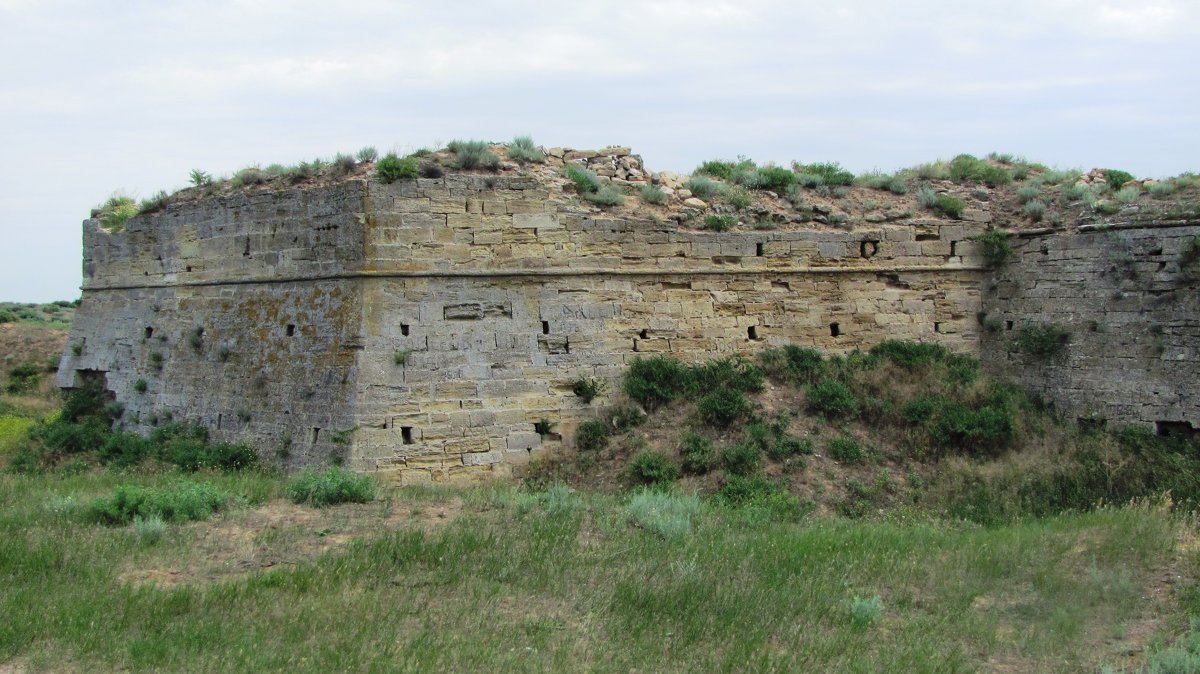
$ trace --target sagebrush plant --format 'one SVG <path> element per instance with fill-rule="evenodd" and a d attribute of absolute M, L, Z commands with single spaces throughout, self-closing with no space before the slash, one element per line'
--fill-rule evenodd
<path fill-rule="evenodd" d="M 157 193 L 141 201 L 138 206 L 138 211 L 140 214 L 153 213 L 164 209 L 168 204 L 170 200 L 170 196 L 165 190 L 159 190 Z"/>
<path fill-rule="evenodd" d="M 506 147 L 508 158 L 521 163 L 543 163 L 546 157 L 534 142 L 531 136 L 517 136 Z"/>
<path fill-rule="evenodd" d="M 883 614 L 883 603 L 881 597 L 877 595 L 865 598 L 856 595 L 850 601 L 848 607 L 849 618 L 856 627 L 864 628 L 878 622 Z"/>
<path fill-rule="evenodd" d="M 374 499 L 375 489 L 371 476 L 357 473 L 337 467 L 331 467 L 320 471 L 310 466 L 301 474 L 289 481 L 285 489 L 287 496 L 295 503 L 323 507 L 347 502 L 364 503 Z"/>
<path fill-rule="evenodd" d="M 667 199 L 667 194 L 659 187 L 651 185 L 643 185 L 639 190 L 639 196 L 644 202 L 656 205 L 660 205 L 666 203 Z"/>
<path fill-rule="evenodd" d="M 810 164 L 798 164 L 793 167 L 795 173 L 807 176 L 815 176 L 819 179 L 816 185 L 841 186 L 848 186 L 854 183 L 854 174 L 844 169 L 838 162 L 819 162 Z M 795 181 L 803 182 L 812 182 L 811 177 L 801 181 L 798 175 Z"/>
<path fill-rule="evenodd" d="M 968 154 L 960 154 L 949 162 L 949 177 L 957 181 L 967 181 L 982 182 L 992 187 L 997 187 L 1009 184 L 1013 181 L 1012 174 L 1005 168 L 992 165 L 986 160 L 980 159 Z"/>
<path fill-rule="evenodd" d="M 717 181 L 701 176 L 694 176 L 685 182 L 683 187 L 691 192 L 693 196 L 697 197 L 703 200 L 708 201 L 718 197 L 726 193 L 729 188 L 725 185 Z"/>
<path fill-rule="evenodd" d="M 1022 210 L 1025 215 L 1035 222 L 1040 222 L 1043 218 L 1047 209 L 1046 204 L 1038 200 L 1034 200 L 1025 203 Z"/>
<path fill-rule="evenodd" d="M 493 170 L 497 169 L 500 164 L 499 157 L 492 152 L 488 143 L 484 141 L 474 140 L 456 140 L 448 143 L 448 149 L 455 154 L 454 164 L 455 168 L 466 170 L 478 169 Z"/>
<path fill-rule="evenodd" d="M 402 158 L 393 153 L 389 153 L 376 163 L 376 176 L 382 182 L 387 184 L 404 179 L 416 179 L 419 174 L 419 161 L 414 157 L 406 157 Z"/>
<path fill-rule="evenodd" d="M 614 187 L 610 185 L 605 185 L 595 192 L 584 194 L 583 198 L 590 203 L 606 208 L 619 206 L 623 204 L 624 200 L 624 196 Z"/>
<path fill-rule="evenodd" d="M 668 540 L 678 539 L 690 533 L 692 529 L 692 520 L 704 512 L 704 505 L 696 494 L 680 494 L 655 490 L 643 489 L 632 494 L 622 509 L 625 519 L 637 527 Z"/>

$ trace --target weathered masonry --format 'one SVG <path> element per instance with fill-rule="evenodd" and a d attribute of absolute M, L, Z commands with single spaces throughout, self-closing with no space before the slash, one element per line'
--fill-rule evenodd
<path fill-rule="evenodd" d="M 144 431 L 169 419 L 204 424 L 218 438 L 248 441 L 291 466 L 340 460 L 357 469 L 378 471 L 405 483 L 504 475 L 533 456 L 569 443 L 576 423 L 598 412 L 571 393 L 569 382 L 580 377 L 615 381 L 633 357 L 664 352 L 689 360 L 795 342 L 843 352 L 893 338 L 941 341 L 954 350 L 973 353 L 1082 414 L 1084 408 L 1120 421 L 1200 425 L 1196 399 L 1196 281 L 1179 285 L 1178 248 L 1192 227 L 1046 235 L 1020 239 L 1020 256 L 995 275 L 983 267 L 972 239 L 985 224 L 915 217 L 846 229 L 809 226 L 719 233 L 595 211 L 532 176 L 454 174 L 385 185 L 369 179 L 218 195 L 173 204 L 158 214 L 134 217 L 120 233 L 103 232 L 94 219 L 84 222 L 84 290 L 58 384 L 70 388 L 89 376 L 101 378 L 125 408 L 122 424 Z M 1061 363 L 1035 363 L 1008 353 L 1005 331 L 988 333 L 980 316 L 996 316 L 1017 326 L 1052 316 L 1067 324 L 1078 343 Z M 1090 283 L 1117 242 L 1128 242 L 1140 274 L 1172 276 L 1174 300 L 1165 301 L 1158 285 L 1123 294 Z M 1130 325 L 1162 331 L 1132 336 Z M 1143 307 L 1154 300 L 1153 321 L 1145 321 Z M 553 433 L 537 432 L 543 418 L 553 423 Z"/>

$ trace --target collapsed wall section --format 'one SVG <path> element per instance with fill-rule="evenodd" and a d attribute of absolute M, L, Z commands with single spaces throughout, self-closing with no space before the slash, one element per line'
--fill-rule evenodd
<path fill-rule="evenodd" d="M 1169 222 L 1083 227 L 1077 232 L 1039 232 L 1013 238 L 1015 255 L 985 282 L 982 351 L 986 367 L 1045 397 L 1069 415 L 1087 424 L 1134 423 L 1157 429 L 1160 433 L 1190 432 L 1200 426 L 1200 275 L 1192 248 L 1200 242 L 1200 222 Z"/>

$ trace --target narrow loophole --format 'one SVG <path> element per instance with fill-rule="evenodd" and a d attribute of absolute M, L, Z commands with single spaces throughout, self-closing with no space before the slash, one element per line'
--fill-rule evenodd
<path fill-rule="evenodd" d="M 756 243 L 756 256 L 764 256 L 764 244 L 760 242 L 761 243 Z"/>
<path fill-rule="evenodd" d="M 758 340 L 759 338 L 756 326 L 749 326 L 747 330 L 748 338 L 751 340 Z"/>
<path fill-rule="evenodd" d="M 404 426 L 401 429 L 402 440 L 403 444 L 409 445 L 414 444 L 413 437 L 413 427 Z"/>
<path fill-rule="evenodd" d="M 319 441 L 320 427 L 314 427 L 312 433 L 312 443 L 315 444 Z"/>
<path fill-rule="evenodd" d="M 1006 327 L 1006 331 L 1007 330 L 1011 331 L 1012 330 L 1014 326 L 1014 322 L 1011 320 L 1007 320 L 1005 323 Z"/>
<path fill-rule="evenodd" d="M 550 333 L 549 325 L 548 321 L 541 321 L 542 334 L 547 335 Z"/>
<path fill-rule="evenodd" d="M 941 328 L 942 324 L 940 322 L 936 322 L 935 321 L 934 326 L 935 333 L 941 333 Z"/>
<path fill-rule="evenodd" d="M 840 334 L 840 327 L 837 321 L 829 324 L 830 335 L 837 338 Z"/>
<path fill-rule="evenodd" d="M 151 327 L 146 327 L 144 331 L 144 338 L 148 340 L 152 338 L 153 332 L 153 328 Z"/>
<path fill-rule="evenodd" d="M 295 332 L 295 324 L 288 324 L 286 327 L 286 335 L 289 337 L 294 336 Z"/>
<path fill-rule="evenodd" d="M 409 336 L 410 332 L 410 328 L 409 324 L 404 324 L 400 324 L 400 328 L 402 336 Z"/>

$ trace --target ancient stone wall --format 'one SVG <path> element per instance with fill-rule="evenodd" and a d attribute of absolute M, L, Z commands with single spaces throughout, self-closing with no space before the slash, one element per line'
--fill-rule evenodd
<path fill-rule="evenodd" d="M 357 176 L 326 186 L 280 184 L 178 200 L 159 213 L 135 217 L 121 233 L 103 232 L 93 220 L 84 224 L 84 292 L 58 383 L 69 387 L 90 376 L 102 377 L 126 411 L 120 423 L 146 432 L 168 420 L 203 424 L 219 439 L 250 441 L 288 467 L 336 460 L 407 483 L 502 476 L 541 452 L 570 445 L 575 426 L 615 399 L 621 374 L 633 357 L 664 352 L 691 361 L 793 343 L 844 352 L 890 338 L 932 340 L 981 357 L 991 370 L 1043 393 L 1073 413 L 1119 420 L 1198 424 L 1196 275 L 1180 266 L 1183 247 L 1200 229 L 1181 223 L 1019 236 L 1014 259 L 995 272 L 984 269 L 974 240 L 991 216 L 983 198 L 968 222 L 918 216 L 901 207 L 842 227 L 783 219 L 721 233 L 703 228 L 704 208 L 685 207 L 663 218 L 655 209 L 605 211 L 581 202 L 550 169 L 542 174 L 456 174 L 384 184 Z M 1023 326 L 1057 323 L 1072 333 L 1059 358 L 1043 361 L 1011 349 Z M 632 186 L 646 181 L 640 161 L 628 154 L 560 153 Z M 569 390 L 577 377 L 609 382 L 608 396 L 586 405 Z M 541 419 L 554 423 L 554 433 L 537 433 Z"/>
<path fill-rule="evenodd" d="M 986 367 L 1040 393 L 1070 416 L 1097 422 L 1140 423 L 1166 433 L 1200 427 L 1200 277 L 1186 261 L 1184 250 L 1200 233 L 1200 223 L 1183 221 L 1082 227 L 1078 232 L 1036 232 L 1013 238 L 1015 255 L 986 281 L 983 296 L 985 329 L 980 350 Z M 1020 351 L 1018 337 L 1026 327 L 1059 326 L 1070 334 L 1060 352 L 1045 358 Z"/>

